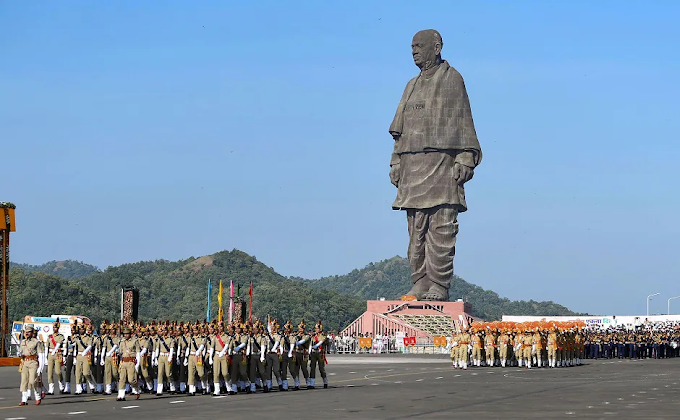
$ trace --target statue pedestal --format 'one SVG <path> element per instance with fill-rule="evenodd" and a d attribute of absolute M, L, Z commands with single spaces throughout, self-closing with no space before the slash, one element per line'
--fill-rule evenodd
<path fill-rule="evenodd" d="M 471 304 L 461 301 L 451 302 L 421 301 L 411 299 L 407 300 L 368 300 L 366 312 L 344 329 L 341 333 L 357 336 L 361 334 L 372 334 L 391 335 L 397 332 L 402 332 L 411 336 L 424 337 L 433 335 L 416 322 L 425 319 L 439 325 L 446 324 L 451 326 L 462 321 L 469 324 L 471 320 L 479 320 L 471 315 L 472 309 Z"/>

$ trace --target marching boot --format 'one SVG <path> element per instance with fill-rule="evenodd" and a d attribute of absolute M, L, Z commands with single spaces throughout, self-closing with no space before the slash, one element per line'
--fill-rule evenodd
<path fill-rule="evenodd" d="M 162 396 L 163 392 L 163 387 L 164 387 L 162 383 L 158 383 L 157 386 L 156 395 L 158 396 Z"/>
<path fill-rule="evenodd" d="M 220 394 L 220 388 L 221 388 L 219 383 L 214 383 L 213 386 L 214 389 L 213 394 L 215 396 L 219 396 Z"/>
<path fill-rule="evenodd" d="M 47 395 L 54 395 L 54 383 L 50 383 L 49 382 L 48 387 Z"/>
<path fill-rule="evenodd" d="M 232 381 L 227 381 L 226 387 L 229 395 L 233 395 L 235 394 L 234 391 L 235 386 Z"/>
<path fill-rule="evenodd" d="M 81 395 L 83 392 L 82 386 L 79 382 L 76 386 L 75 395 Z"/>
<path fill-rule="evenodd" d="M 104 394 L 107 395 L 111 395 L 112 391 L 112 389 L 111 384 L 106 384 Z"/>
<path fill-rule="evenodd" d="M 256 393 L 256 384 L 254 383 L 250 383 L 250 386 L 247 392 L 250 394 L 251 393 Z"/>
<path fill-rule="evenodd" d="M 324 378 L 322 378 L 324 386 L 324 389 L 327 389 L 328 387 L 328 380 L 325 376 Z"/>
<path fill-rule="evenodd" d="M 196 386 L 194 385 L 189 385 L 189 391 L 188 395 L 191 396 L 195 396 L 196 390 Z"/>
<path fill-rule="evenodd" d="M 125 389 L 123 388 L 118 390 L 117 401 L 125 401 Z"/>
<path fill-rule="evenodd" d="M 281 385 L 284 391 L 288 391 L 288 380 L 283 380 Z"/>

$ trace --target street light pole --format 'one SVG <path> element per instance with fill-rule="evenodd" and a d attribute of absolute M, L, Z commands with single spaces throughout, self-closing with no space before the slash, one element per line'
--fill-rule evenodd
<path fill-rule="evenodd" d="M 660 294 L 661 293 L 656 293 L 647 296 L 647 318 L 649 315 L 649 301 L 651 297 L 655 296 Z"/>
<path fill-rule="evenodd" d="M 668 310 L 667 314 L 670 315 L 670 302 L 671 300 L 680 298 L 680 296 L 675 296 L 677 297 L 673 297 L 669 299 L 668 300 Z"/>

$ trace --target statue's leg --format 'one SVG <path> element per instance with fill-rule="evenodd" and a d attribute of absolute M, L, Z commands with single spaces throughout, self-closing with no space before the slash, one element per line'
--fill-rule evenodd
<path fill-rule="evenodd" d="M 439 206 L 429 218 L 429 225 L 425 237 L 425 264 L 427 276 L 433 283 L 424 297 L 425 300 L 438 301 L 448 301 L 450 284 L 453 274 L 453 263 L 455 252 L 455 245 L 459 227 L 457 220 L 458 210 L 452 206 Z"/>
<path fill-rule="evenodd" d="M 429 214 L 428 210 L 411 209 L 407 209 L 407 216 L 409 239 L 408 257 L 410 264 L 412 281 L 413 285 L 411 289 L 406 295 L 414 296 L 418 299 L 422 299 L 430 288 L 432 284 L 430 280 L 427 276 L 426 263 L 425 245 Z"/>

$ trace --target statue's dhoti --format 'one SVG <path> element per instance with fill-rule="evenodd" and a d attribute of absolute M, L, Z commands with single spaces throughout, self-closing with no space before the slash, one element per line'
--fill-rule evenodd
<path fill-rule="evenodd" d="M 410 262 L 414 290 L 419 291 L 420 296 L 416 295 L 419 299 L 429 297 L 425 295 L 433 283 L 440 286 L 448 291 L 453 274 L 453 263 L 455 252 L 455 245 L 459 227 L 457 220 L 458 210 L 456 205 L 443 205 L 432 208 L 424 209 L 407 209 L 408 230 L 410 239 L 408 251 L 408 258 Z"/>

